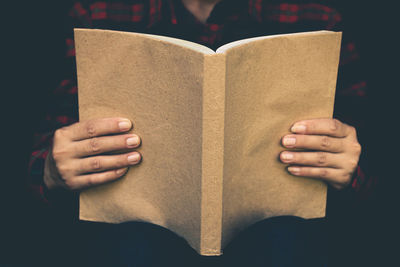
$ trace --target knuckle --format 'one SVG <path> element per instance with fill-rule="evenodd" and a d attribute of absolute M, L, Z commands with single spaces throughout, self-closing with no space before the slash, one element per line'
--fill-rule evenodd
<path fill-rule="evenodd" d="M 318 152 L 317 155 L 317 161 L 319 165 L 323 165 L 326 164 L 327 158 L 327 157 L 326 153 L 322 152 Z"/>
<path fill-rule="evenodd" d="M 66 150 L 61 148 L 62 147 L 56 146 L 54 146 L 51 151 L 52 155 L 53 158 L 56 163 L 62 161 L 62 159 L 66 156 L 67 152 Z"/>
<path fill-rule="evenodd" d="M 341 123 L 338 119 L 332 119 L 330 127 L 331 132 L 335 133 L 336 132 L 339 130 Z"/>
<path fill-rule="evenodd" d="M 62 154 L 59 150 L 53 147 L 52 152 L 51 150 L 52 157 L 56 163 L 57 162 L 58 162 Z"/>
<path fill-rule="evenodd" d="M 356 168 L 358 164 L 358 160 L 356 159 L 350 159 L 349 162 L 351 170 L 354 170 Z"/>
<path fill-rule="evenodd" d="M 57 140 L 61 139 L 63 137 L 65 129 L 64 131 L 63 128 L 59 128 L 61 129 L 57 129 L 54 133 L 54 139 Z"/>
<path fill-rule="evenodd" d="M 361 154 L 362 149 L 361 145 L 357 142 L 353 142 L 355 143 L 352 143 L 352 147 L 357 154 Z"/>
<path fill-rule="evenodd" d="M 104 178 L 106 181 L 114 179 L 120 176 L 121 175 L 118 175 L 116 170 L 110 170 L 112 171 L 107 171 L 109 172 L 105 173 Z"/>
<path fill-rule="evenodd" d="M 105 182 L 107 181 L 111 181 L 116 179 L 122 176 L 125 172 L 123 172 L 121 173 L 114 170 L 112 171 L 110 171 L 105 177 Z"/>
<path fill-rule="evenodd" d="M 91 138 L 90 138 L 88 150 L 92 153 L 93 152 L 99 152 L 100 150 L 100 145 L 98 139 L 99 138 L 93 137 Z"/>
<path fill-rule="evenodd" d="M 324 178 L 328 177 L 329 172 L 328 171 L 327 169 L 321 169 L 320 172 L 320 177 Z"/>
<path fill-rule="evenodd" d="M 65 137 L 70 130 L 69 131 L 70 127 L 71 126 L 63 126 L 65 127 L 58 128 L 54 133 L 54 138 L 58 138 L 57 139 Z"/>
<path fill-rule="evenodd" d="M 321 139 L 321 147 L 325 149 L 329 148 L 330 147 L 330 143 L 331 143 L 329 138 L 327 136 L 323 136 Z"/>
<path fill-rule="evenodd" d="M 89 176 L 87 179 L 86 186 L 89 187 L 94 186 L 96 183 L 96 177 L 94 176 Z"/>
<path fill-rule="evenodd" d="M 88 121 L 86 124 L 85 129 L 86 127 L 86 131 L 89 137 L 92 137 L 96 135 L 96 129 L 94 121 Z"/>
<path fill-rule="evenodd" d="M 93 158 L 90 163 L 91 167 L 93 170 L 97 170 L 101 169 L 101 163 L 99 158 Z"/>
<path fill-rule="evenodd" d="M 65 164 L 61 163 L 57 163 L 59 164 L 56 164 L 56 166 L 58 170 L 58 171 L 61 175 L 65 174 L 69 171 L 69 167 Z"/>
<path fill-rule="evenodd" d="M 356 136 L 357 135 L 357 131 L 355 127 L 350 125 L 349 128 L 349 130 L 350 134 Z"/>
<path fill-rule="evenodd" d="M 339 182 L 339 184 L 343 186 L 344 187 L 348 185 L 350 183 L 352 175 L 351 173 L 346 172 L 344 173 L 343 173 L 341 178 Z"/>
<path fill-rule="evenodd" d="M 72 166 L 69 164 L 62 163 L 60 164 L 56 164 L 57 172 L 58 170 L 60 180 L 65 183 L 68 179 L 68 177 L 71 177 L 74 173 L 74 169 L 70 167 Z"/>
<path fill-rule="evenodd" d="M 122 176 L 126 174 L 127 170 L 128 169 L 124 169 L 118 172 L 113 172 L 112 178 L 115 178 L 113 177 L 117 178 Z"/>

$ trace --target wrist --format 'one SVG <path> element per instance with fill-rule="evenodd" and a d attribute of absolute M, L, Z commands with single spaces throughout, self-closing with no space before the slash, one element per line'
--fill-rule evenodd
<path fill-rule="evenodd" d="M 60 187 L 59 183 L 57 181 L 59 175 L 55 165 L 54 159 L 52 158 L 51 151 L 50 151 L 47 156 L 45 160 L 44 171 L 43 181 L 45 186 L 48 190 L 52 190 L 56 189 Z"/>

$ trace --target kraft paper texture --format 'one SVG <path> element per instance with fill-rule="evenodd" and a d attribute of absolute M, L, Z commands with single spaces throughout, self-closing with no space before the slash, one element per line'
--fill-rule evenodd
<path fill-rule="evenodd" d="M 115 223 L 129 221 L 145 221 L 165 227 L 186 239 L 190 246 L 203 255 L 220 255 L 224 247 L 241 231 L 252 224 L 265 218 L 282 215 L 293 215 L 305 218 L 325 217 L 326 195 L 326 184 L 315 179 L 294 177 L 286 171 L 286 166 L 279 161 L 278 154 L 285 149 L 280 145 L 282 136 L 288 133 L 292 124 L 301 119 L 332 117 L 341 39 L 341 33 L 325 31 L 282 35 L 252 39 L 215 52 L 205 47 L 185 41 L 151 35 L 104 30 L 75 29 L 80 121 L 105 117 L 127 117 L 134 122 L 133 132 L 141 137 L 142 145 L 138 150 L 144 158 L 140 164 L 130 168 L 127 174 L 117 181 L 83 191 L 80 195 L 80 219 L 85 220 Z"/>

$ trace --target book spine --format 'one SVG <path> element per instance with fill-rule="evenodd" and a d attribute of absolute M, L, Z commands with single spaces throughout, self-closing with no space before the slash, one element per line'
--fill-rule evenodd
<path fill-rule="evenodd" d="M 221 255 L 222 221 L 222 206 L 223 164 L 224 142 L 225 92 L 225 54 L 205 55 L 204 64 L 203 99 L 202 150 L 202 188 L 201 213 L 200 254 L 210 256 Z"/>

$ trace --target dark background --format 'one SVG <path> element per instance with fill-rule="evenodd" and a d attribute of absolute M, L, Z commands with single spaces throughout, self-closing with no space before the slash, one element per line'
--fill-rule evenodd
<path fill-rule="evenodd" d="M 64 42 L 59 30 L 63 25 L 62 17 L 71 1 L 34 1 L 36 3 L 16 1 L 2 6 L 2 90 L 2 119 L 1 123 L 2 141 L 2 157 L 0 223 L 0 263 L 13 262 L 30 262 L 53 263 L 63 258 L 67 262 L 76 253 L 84 253 L 77 242 L 79 234 L 76 225 L 72 222 L 71 209 L 62 206 L 59 210 L 46 210 L 30 200 L 24 188 L 23 179 L 26 171 L 34 126 L 46 108 L 46 97 L 49 91 L 55 88 L 60 79 L 60 70 L 57 64 L 63 56 Z M 357 43 L 367 72 L 367 81 L 371 91 L 366 112 L 370 118 L 365 135 L 367 145 L 363 151 L 368 154 L 368 163 L 372 173 L 379 176 L 380 181 L 372 198 L 356 210 L 340 212 L 333 210 L 328 224 L 332 240 L 329 247 L 331 258 L 331 266 L 394 266 L 399 264 L 396 258 L 398 235 L 397 227 L 398 199 L 396 195 L 398 186 L 397 162 L 398 108 L 397 97 L 399 73 L 398 66 L 397 37 L 398 33 L 394 1 L 335 1 L 330 1 L 342 12 Z"/>

